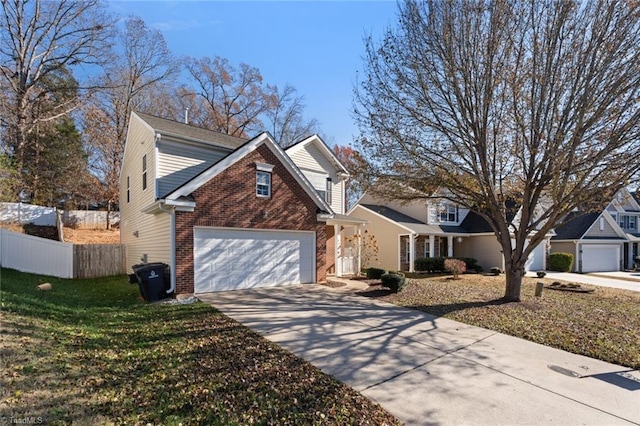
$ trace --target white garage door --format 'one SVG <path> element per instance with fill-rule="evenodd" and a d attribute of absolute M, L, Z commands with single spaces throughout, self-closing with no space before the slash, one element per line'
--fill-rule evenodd
<path fill-rule="evenodd" d="M 581 244 L 582 256 L 582 273 L 591 272 L 618 271 L 620 268 L 620 245 L 604 245 L 592 246 Z"/>
<path fill-rule="evenodd" d="M 239 230 L 212 228 L 194 228 L 194 291 L 198 293 L 264 287 L 280 285 L 315 282 L 315 234 L 311 232 Z"/>
<path fill-rule="evenodd" d="M 545 269 L 544 260 L 546 253 L 545 254 L 546 241 L 542 241 L 530 254 L 525 265 L 525 271 L 540 271 Z"/>

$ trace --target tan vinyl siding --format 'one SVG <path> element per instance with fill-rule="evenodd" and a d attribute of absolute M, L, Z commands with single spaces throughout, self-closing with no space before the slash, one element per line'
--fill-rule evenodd
<path fill-rule="evenodd" d="M 561 252 L 573 254 L 575 258 L 576 244 L 572 242 L 554 242 L 552 239 L 551 244 L 550 252 L 553 253 Z"/>
<path fill-rule="evenodd" d="M 384 205 L 402 213 L 419 221 L 426 223 L 426 205 L 425 201 L 418 201 L 410 202 L 404 205 L 398 202 L 388 201 Z"/>
<path fill-rule="evenodd" d="M 131 221 L 131 225 L 138 231 L 138 237 L 133 236 L 133 231 L 127 236 L 128 242 L 125 242 L 127 251 L 126 258 L 128 271 L 131 272 L 131 266 L 135 264 L 141 263 L 145 253 L 147 256 L 147 262 L 162 262 L 170 264 L 170 216 L 166 213 L 160 213 L 155 215 L 142 213 Z"/>
<path fill-rule="evenodd" d="M 612 237 L 616 238 L 618 235 L 609 222 L 605 218 L 600 217 L 595 221 L 591 227 L 585 234 L 583 238 L 589 238 L 589 237 L 593 238 Z M 602 231 L 600 228 L 601 219 L 604 225 Z"/>
<path fill-rule="evenodd" d="M 230 151 L 209 146 L 205 148 L 196 145 L 192 145 L 185 143 L 178 143 L 172 142 L 163 138 L 158 144 L 158 196 L 163 197 L 206 169 L 227 155 Z"/>
<path fill-rule="evenodd" d="M 131 266 L 141 262 L 142 255 L 146 253 L 148 262 L 168 262 L 170 253 L 170 222 L 168 213 L 156 216 L 142 213 L 142 209 L 152 204 L 155 200 L 155 180 L 156 172 L 155 149 L 155 133 L 143 123 L 136 116 L 132 116 L 124 156 L 120 182 L 120 203 L 121 219 L 120 226 L 121 242 L 126 245 L 126 258 L 127 270 L 131 271 Z M 147 188 L 142 190 L 142 158 L 146 153 L 147 159 Z M 129 177 L 130 189 L 130 202 L 126 203 L 127 177 Z M 138 236 L 133 235 L 136 231 Z"/>
<path fill-rule="evenodd" d="M 375 236 L 379 247 L 379 263 L 378 267 L 391 270 L 397 270 L 398 266 L 400 249 L 399 246 L 399 235 L 409 233 L 407 230 L 388 221 L 375 214 L 369 210 L 360 206 L 356 206 L 350 214 L 350 216 L 369 221 L 369 223 L 363 228 Z M 367 265 L 362 266 L 367 268 Z"/>
<path fill-rule="evenodd" d="M 498 267 L 503 268 L 504 260 L 501 251 L 501 247 L 495 235 L 475 235 L 477 236 L 464 237 L 461 243 L 454 242 L 454 257 L 471 257 L 477 259 L 478 263 L 484 271 L 488 271 L 492 267 Z"/>

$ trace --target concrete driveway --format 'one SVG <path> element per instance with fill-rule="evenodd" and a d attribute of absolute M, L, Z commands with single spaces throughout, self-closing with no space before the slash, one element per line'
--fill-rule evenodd
<path fill-rule="evenodd" d="M 315 285 L 301 285 L 274 288 L 203 294 L 197 295 L 200 299 L 311 363 L 379 403 L 407 425 L 531 425 L 535 424 L 590 425 L 621 425 L 640 424 L 640 372 L 623 367 L 554 349 L 484 329 Z"/>

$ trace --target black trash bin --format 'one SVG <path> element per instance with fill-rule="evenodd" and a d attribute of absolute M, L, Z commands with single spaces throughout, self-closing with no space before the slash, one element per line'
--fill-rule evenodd
<path fill-rule="evenodd" d="M 151 302 L 161 300 L 169 297 L 171 295 L 167 293 L 169 286 L 169 272 L 168 265 L 164 263 L 147 263 L 134 265 L 132 268 L 137 279 L 139 286 L 140 292 L 144 300 Z"/>

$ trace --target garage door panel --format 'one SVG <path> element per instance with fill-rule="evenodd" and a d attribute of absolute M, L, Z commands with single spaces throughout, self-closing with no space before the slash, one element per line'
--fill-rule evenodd
<path fill-rule="evenodd" d="M 582 272 L 601 272 L 616 271 L 620 269 L 620 246 L 616 245 L 603 245 L 591 246 L 582 244 L 581 248 Z"/>
<path fill-rule="evenodd" d="M 196 228 L 194 234 L 194 276 L 196 292 L 208 292 L 313 282 L 315 270 L 315 235 L 309 232 L 279 231 L 237 230 L 210 228 Z"/>

